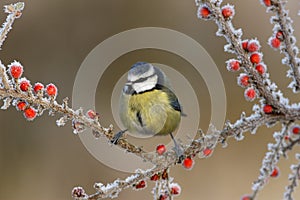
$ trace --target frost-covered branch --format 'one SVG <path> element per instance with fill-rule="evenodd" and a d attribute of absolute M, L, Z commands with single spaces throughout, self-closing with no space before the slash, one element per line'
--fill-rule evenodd
<path fill-rule="evenodd" d="M 295 189 L 298 185 L 298 181 L 300 178 L 300 162 L 296 165 L 291 165 L 291 168 L 292 174 L 290 174 L 288 178 L 290 182 L 290 183 L 286 188 L 286 192 L 284 194 L 284 198 L 287 200 L 293 200 L 292 195 Z M 295 157 L 296 157 L 297 160 L 300 160 L 300 154 L 297 153 Z"/>
<path fill-rule="evenodd" d="M 110 141 L 114 135 L 112 131 L 112 125 L 105 129 L 99 122 L 97 114 L 91 110 L 84 114 L 82 109 L 75 110 L 69 107 L 67 98 L 66 97 L 61 105 L 55 101 L 58 91 L 54 84 L 49 84 L 45 87 L 42 83 L 35 83 L 33 86 L 27 78 L 22 77 L 23 71 L 23 67 L 19 62 L 15 61 L 6 68 L 1 62 L 0 65 L 0 97 L 5 102 L 1 109 L 7 109 L 12 103 L 16 108 L 17 110 L 22 111 L 26 119 L 31 120 L 38 116 L 42 115 L 44 111 L 49 111 L 49 115 L 59 114 L 63 116 L 57 120 L 57 125 L 61 126 L 65 125 L 67 121 L 72 121 L 73 131 L 76 134 L 84 131 L 87 126 L 94 131 L 94 135 L 97 137 L 101 134 L 106 136 Z M 118 143 L 120 147 L 145 159 L 150 160 L 145 155 L 142 149 L 130 144 L 124 139 L 120 139 Z"/>
<path fill-rule="evenodd" d="M 252 134 L 256 133 L 257 129 L 262 126 L 265 125 L 268 127 L 275 125 L 278 122 L 286 122 L 291 121 L 297 119 L 299 119 L 300 115 L 299 111 L 297 109 L 291 110 L 289 111 L 290 115 L 281 115 L 269 113 L 265 113 L 263 109 L 261 110 L 259 106 L 255 105 L 253 109 L 256 112 L 246 118 L 245 113 L 241 113 L 241 118 L 238 120 L 233 124 L 232 124 L 228 122 L 226 123 L 224 128 L 220 133 L 220 139 L 222 140 L 226 140 L 226 138 L 230 137 L 234 137 L 238 140 L 242 140 L 244 138 L 243 133 L 247 132 L 248 131 L 252 133 Z"/>
<path fill-rule="evenodd" d="M 8 15 L 5 22 L 3 23 L 1 28 L 0 31 L 0 47 L 1 49 L 2 45 L 6 38 L 8 33 L 12 28 L 12 26 L 15 20 L 16 19 L 20 17 L 24 8 L 24 4 L 23 2 L 19 2 L 17 3 L 8 5 L 4 7 L 4 12 L 8 14 Z"/>
<path fill-rule="evenodd" d="M 225 52 L 236 54 L 237 59 L 231 59 L 227 61 L 227 69 L 232 72 L 238 72 L 241 68 L 244 72 L 239 75 L 237 81 L 239 86 L 245 89 L 244 95 L 246 100 L 252 101 L 256 98 L 260 98 L 260 105 L 254 105 L 253 108 L 254 113 L 247 118 L 243 112 L 240 119 L 233 124 L 227 122 L 224 129 L 221 133 L 220 139 L 226 140 L 227 137 L 234 136 L 238 140 L 244 139 L 243 132 L 248 131 L 255 133 L 257 128 L 264 124 L 269 127 L 279 122 L 283 127 L 281 131 L 273 134 L 275 140 L 275 144 L 269 144 L 269 151 L 263 161 L 258 180 L 253 184 L 253 194 L 242 198 L 254 200 L 258 192 L 266 183 L 270 176 L 273 177 L 278 175 L 278 168 L 275 166 L 281 156 L 286 157 L 286 151 L 292 149 L 294 145 L 299 144 L 299 137 L 300 129 L 298 125 L 291 124 L 298 119 L 300 109 L 299 104 L 290 105 L 289 100 L 285 98 L 275 83 L 270 80 L 266 65 L 263 60 L 263 56 L 258 39 L 246 39 L 242 40 L 242 29 L 235 29 L 232 23 L 232 19 L 235 14 L 234 6 L 229 4 L 222 6 L 222 0 L 195 0 L 198 7 L 198 18 L 206 20 L 214 20 L 218 27 L 217 36 L 221 36 L 225 38 L 227 43 L 224 47 Z M 274 35 L 269 39 L 269 43 L 275 50 L 279 48 L 285 55 L 282 62 L 291 68 L 288 72 L 288 77 L 292 77 L 293 81 L 289 86 L 295 92 L 299 91 L 300 76 L 299 75 L 299 60 L 297 57 L 299 51 L 295 44 L 296 39 L 293 35 L 292 20 L 288 17 L 288 13 L 285 8 L 286 1 L 276 0 L 260 0 L 268 8 L 267 11 L 273 11 L 276 15 L 271 18 L 271 23 L 275 24 L 273 29 Z"/>
<path fill-rule="evenodd" d="M 275 140 L 275 144 L 269 143 L 268 146 L 268 150 L 269 150 L 266 154 L 263 160 L 262 165 L 260 169 L 260 174 L 258 178 L 253 184 L 252 188 L 253 192 L 251 198 L 254 199 L 258 193 L 264 186 L 267 182 L 270 177 L 277 177 L 279 172 L 277 167 L 276 166 L 282 154 L 282 150 L 284 143 L 285 138 L 288 134 L 289 127 L 290 123 L 288 124 L 284 124 L 282 128 L 281 132 L 275 132 L 273 136 Z"/>
<path fill-rule="evenodd" d="M 273 35 L 269 39 L 269 45 L 275 49 L 280 49 L 280 52 L 286 56 L 282 59 L 282 63 L 290 67 L 290 70 L 288 70 L 287 76 L 293 79 L 293 80 L 289 86 L 289 88 L 292 88 L 294 92 L 299 92 L 300 88 L 300 60 L 298 57 L 299 49 L 296 45 L 296 39 L 294 35 L 293 36 L 294 29 L 292 25 L 293 22 L 291 18 L 289 17 L 288 12 L 285 7 L 287 2 L 286 0 L 260 0 L 262 4 L 266 6 L 267 12 L 271 12 L 275 14 L 275 16 L 272 16 L 270 20 L 271 24 L 274 24 L 273 31 Z"/>
<path fill-rule="evenodd" d="M 289 112 L 286 106 L 289 100 L 282 96 L 282 92 L 278 90 L 276 84 L 269 79 L 269 75 L 266 70 L 267 70 L 266 66 L 263 62 L 263 55 L 260 51 L 260 45 L 257 39 L 247 40 L 242 40 L 242 29 L 235 29 L 231 20 L 235 14 L 234 7 L 230 5 L 226 5 L 221 8 L 220 1 L 213 1 L 205 0 L 195 2 L 199 5 L 198 14 L 199 18 L 208 20 L 213 19 L 218 26 L 217 36 L 222 36 L 227 40 L 228 44 L 226 44 L 224 48 L 226 52 L 232 53 L 237 56 L 237 60 L 233 59 L 227 61 L 227 68 L 231 71 L 238 71 L 241 67 L 245 73 L 240 75 L 238 81 L 240 86 L 245 88 L 245 96 L 246 100 L 251 101 L 258 97 L 264 100 L 261 102 L 266 105 L 270 105 L 279 113 L 285 113 Z"/>

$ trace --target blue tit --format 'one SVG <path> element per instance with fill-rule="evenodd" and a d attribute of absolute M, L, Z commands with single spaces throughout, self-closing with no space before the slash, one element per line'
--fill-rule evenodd
<path fill-rule="evenodd" d="M 181 106 L 176 96 L 170 88 L 170 84 L 166 76 L 162 70 L 149 63 L 143 62 L 138 62 L 129 69 L 127 81 L 121 93 L 120 100 L 119 114 L 122 122 L 126 129 L 119 134 L 123 134 L 126 130 L 132 134 L 137 136 L 144 137 L 156 135 L 166 135 L 170 134 L 175 144 L 175 148 L 179 148 L 173 137 L 172 133 L 178 126 L 180 122 L 182 113 Z"/>

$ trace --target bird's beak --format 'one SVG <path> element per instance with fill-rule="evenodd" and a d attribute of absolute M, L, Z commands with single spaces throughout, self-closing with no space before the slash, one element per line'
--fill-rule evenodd
<path fill-rule="evenodd" d="M 131 94 L 132 92 L 132 83 L 131 82 L 127 82 L 123 88 L 123 92 L 126 94 Z"/>

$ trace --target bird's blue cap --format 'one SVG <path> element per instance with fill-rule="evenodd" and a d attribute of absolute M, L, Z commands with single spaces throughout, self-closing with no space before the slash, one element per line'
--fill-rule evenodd
<path fill-rule="evenodd" d="M 131 69 L 136 67 L 148 64 L 147 62 L 139 62 L 141 61 L 137 62 L 133 65 L 132 64 Z"/>

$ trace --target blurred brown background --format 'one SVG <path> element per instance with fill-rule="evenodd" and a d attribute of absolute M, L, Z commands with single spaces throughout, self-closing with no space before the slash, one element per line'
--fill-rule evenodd
<path fill-rule="evenodd" d="M 67 0 L 63 1 L 55 0 L 48 1 L 28 0 L 22 17 L 15 22 L 13 30 L 9 34 L 0 53 L 0 57 L 5 65 L 16 59 L 25 66 L 25 75 L 33 82 L 40 81 L 44 83 L 54 82 L 59 88 L 59 101 L 65 96 L 71 97 L 73 84 L 76 73 L 87 54 L 97 45 L 109 37 L 125 30 L 140 27 L 162 27 L 177 30 L 195 39 L 207 50 L 219 68 L 225 84 L 227 95 L 227 119 L 233 121 L 237 119 L 242 111 L 251 112 L 252 103 L 245 102 L 243 95 L 244 90 L 236 84 L 236 75 L 225 70 L 225 61 L 235 56 L 223 52 L 224 39 L 215 36 L 216 27 L 213 22 L 205 22 L 197 19 L 194 1 L 170 0 L 159 1 L 123 0 L 106 1 L 102 0 Z M 109 183 L 119 177 L 123 178 L 129 175 L 108 168 L 92 157 L 81 143 L 79 137 L 73 135 L 70 126 L 59 128 L 55 125 L 56 117 L 49 117 L 45 114 L 32 122 L 26 122 L 23 116 L 11 107 L 9 111 L 0 111 L 0 199 L 47 200 L 58 200 L 71 199 L 71 191 L 74 186 L 81 185 L 90 193 L 95 191 L 91 188 L 95 182 Z M 272 129 L 260 128 L 256 135 L 246 134 L 246 138 L 240 142 L 230 139 L 227 149 L 217 148 L 212 157 L 205 160 L 196 159 L 196 164 L 192 171 L 187 171 L 180 167 L 173 168 L 171 174 L 182 187 L 182 193 L 176 200 L 193 199 L 225 200 L 238 199 L 244 194 L 251 192 L 251 182 L 257 178 L 262 159 L 267 149 L 267 143 L 272 142 L 272 132 L 281 126 L 277 126 Z M 191 79 L 191 83 L 199 93 L 201 112 L 200 128 L 206 130 L 209 122 L 210 114 L 207 108 L 210 103 L 206 87 L 201 77 L 195 75 L 186 61 L 171 53 L 154 50 L 142 50 L 129 53 L 116 60 L 107 71 L 106 79 L 101 80 L 98 87 L 97 96 L 97 110 L 101 112 L 103 125 L 113 124 L 111 112 L 105 102 L 109 104 L 112 85 L 133 63 L 139 60 L 161 63 L 172 66 L 180 71 L 182 66 L 187 66 L 186 76 Z M 265 43 L 271 34 L 272 26 L 269 22 L 270 15 L 265 13 L 265 8 L 257 1 L 234 0 L 236 10 L 235 25 L 243 28 L 244 38 L 258 38 L 263 46 L 264 58 L 272 78 L 292 101 L 299 100 L 299 96 L 294 96 L 286 88 L 290 80 L 285 78 L 287 67 L 281 65 L 279 53 L 272 50 Z M 277 200 L 282 199 L 284 188 L 288 184 L 289 164 L 296 162 L 292 152 L 289 160 L 281 160 L 279 164 L 281 173 L 280 177 L 271 181 L 259 195 L 259 199 L 268 199 Z M 153 186 L 151 183 L 146 190 L 137 192 L 128 190 L 121 193 L 119 200 L 132 199 L 153 199 L 150 192 Z M 288 5 L 297 35 L 300 39 L 300 21 L 297 13 L 300 8 L 299 1 L 290 1 Z M 1 0 L 0 7 L 15 1 Z M 1 22 L 7 16 L 0 11 Z M 295 199 L 300 199 L 300 193 L 295 192 Z M 293 152 L 300 151 L 296 147 Z M 112 75 L 117 77 L 110 79 Z"/>

